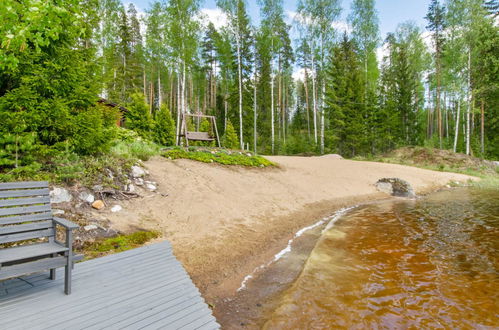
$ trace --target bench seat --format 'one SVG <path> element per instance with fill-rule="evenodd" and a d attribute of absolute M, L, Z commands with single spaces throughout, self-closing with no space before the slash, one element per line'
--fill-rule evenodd
<path fill-rule="evenodd" d="M 15 261 L 22 259 L 26 259 L 59 253 L 65 252 L 69 250 L 67 247 L 61 245 L 54 242 L 48 242 L 46 243 L 34 244 L 0 249 L 0 264 Z"/>

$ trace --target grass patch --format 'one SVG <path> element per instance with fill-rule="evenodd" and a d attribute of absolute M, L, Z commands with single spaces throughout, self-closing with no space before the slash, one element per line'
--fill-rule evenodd
<path fill-rule="evenodd" d="M 139 231 L 134 233 L 126 235 L 120 235 L 116 237 L 97 241 L 90 244 L 84 247 L 82 252 L 84 253 L 86 259 L 90 259 L 102 256 L 108 254 L 116 253 L 121 252 L 142 246 L 142 245 L 151 240 L 159 237 L 161 233 L 154 231 Z"/>
<path fill-rule="evenodd" d="M 189 159 L 206 163 L 217 163 L 225 165 L 236 165 L 252 167 L 261 167 L 276 166 L 276 164 L 263 157 L 249 153 L 223 149 L 199 149 L 191 148 L 187 149 L 179 148 L 167 149 L 162 154 L 163 157 L 171 159 Z"/>

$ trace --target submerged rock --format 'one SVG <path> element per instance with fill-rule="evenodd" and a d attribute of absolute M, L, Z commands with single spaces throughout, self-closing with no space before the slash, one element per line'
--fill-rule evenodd
<path fill-rule="evenodd" d="M 384 192 L 393 196 L 402 197 L 415 197 L 414 191 L 411 185 L 407 181 L 397 178 L 382 178 L 376 182 L 375 186 L 379 191 Z"/>

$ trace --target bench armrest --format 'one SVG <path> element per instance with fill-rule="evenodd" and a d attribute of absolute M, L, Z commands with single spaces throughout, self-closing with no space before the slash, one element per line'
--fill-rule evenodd
<path fill-rule="evenodd" d="M 57 217 L 53 217 L 53 221 L 57 224 L 62 226 L 70 230 L 79 228 L 80 227 L 76 224 L 72 222 L 62 218 Z"/>

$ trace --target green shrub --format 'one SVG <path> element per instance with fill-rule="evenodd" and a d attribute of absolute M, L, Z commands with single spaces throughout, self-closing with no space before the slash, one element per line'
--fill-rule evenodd
<path fill-rule="evenodd" d="M 227 124 L 226 129 L 224 135 L 222 139 L 222 144 L 225 148 L 230 149 L 240 149 L 240 146 L 239 139 L 233 126 L 230 120 L 227 120 Z"/>
<path fill-rule="evenodd" d="M 164 103 L 156 114 L 154 126 L 154 141 L 160 145 L 169 146 L 175 145 L 176 135 L 176 130 L 175 123 L 171 115 L 171 113 Z"/>
<path fill-rule="evenodd" d="M 94 155 L 108 152 L 112 142 L 116 135 L 115 123 L 117 118 L 117 112 L 108 107 L 97 105 L 99 106 L 92 107 L 78 114 L 75 120 L 75 131 L 71 140 L 75 151 L 79 154 L 84 155 Z"/>
<path fill-rule="evenodd" d="M 152 139 L 153 122 L 152 118 L 150 114 L 148 105 L 144 102 L 144 95 L 140 93 L 135 93 L 130 96 L 132 100 L 127 106 L 129 111 L 125 113 L 126 119 L 126 127 L 135 131 L 142 137 L 148 139 Z"/>
<path fill-rule="evenodd" d="M 144 161 L 156 155 L 159 155 L 160 150 L 160 146 L 152 142 L 145 140 L 139 139 L 131 142 L 121 141 L 117 141 L 111 148 L 110 152 L 113 156 L 122 158 L 129 159 L 137 158 Z"/>

